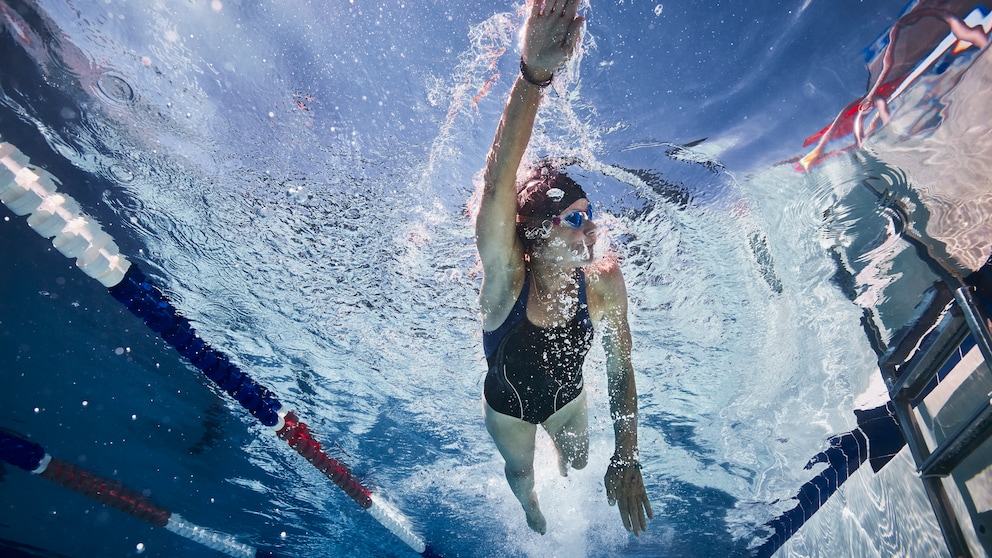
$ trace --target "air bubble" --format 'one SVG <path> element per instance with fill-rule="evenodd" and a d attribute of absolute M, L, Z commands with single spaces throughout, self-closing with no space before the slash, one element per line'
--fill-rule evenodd
<path fill-rule="evenodd" d="M 104 74 L 98 78 L 97 83 L 98 90 L 105 99 L 115 103 L 125 104 L 133 102 L 135 98 L 134 91 L 130 84 L 121 77 L 113 74 Z"/>
<path fill-rule="evenodd" d="M 133 172 L 125 165 L 115 163 L 109 166 L 108 171 L 112 179 L 113 179 L 121 183 L 129 183 L 134 180 L 135 176 Z"/>

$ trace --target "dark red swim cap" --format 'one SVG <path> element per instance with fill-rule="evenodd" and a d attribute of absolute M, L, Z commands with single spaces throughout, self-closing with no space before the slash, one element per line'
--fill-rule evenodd
<path fill-rule="evenodd" d="M 539 223 L 545 220 L 555 217 L 578 200 L 588 197 L 579 184 L 563 173 L 545 166 L 539 168 L 524 182 L 517 195 L 518 213 L 518 222 L 529 223 Z"/>

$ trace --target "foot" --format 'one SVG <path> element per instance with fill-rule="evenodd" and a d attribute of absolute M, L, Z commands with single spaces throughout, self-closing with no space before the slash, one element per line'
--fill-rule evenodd
<path fill-rule="evenodd" d="M 558 456 L 558 464 L 560 475 L 567 478 L 569 470 L 569 464 L 565 458 L 560 453 Z"/>
<path fill-rule="evenodd" d="M 528 525 L 534 531 L 542 535 L 546 534 L 547 528 L 547 523 L 545 518 L 540 510 L 536 495 L 532 493 L 530 500 L 530 504 L 529 509 L 525 507 L 525 512 Z"/>
<path fill-rule="evenodd" d="M 542 535 L 546 534 L 547 530 L 547 523 L 545 518 L 540 510 L 534 510 L 531 512 L 526 512 L 527 523 L 530 528 L 536 532 Z"/>

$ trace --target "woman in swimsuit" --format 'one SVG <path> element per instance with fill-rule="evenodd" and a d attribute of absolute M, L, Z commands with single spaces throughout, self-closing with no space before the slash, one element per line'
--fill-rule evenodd
<path fill-rule="evenodd" d="M 580 371 L 595 328 L 601 336 L 607 358 L 608 389 L 615 434 L 615 449 L 604 479 L 609 504 L 618 504 L 623 526 L 636 535 L 646 529 L 646 518 L 654 518 L 641 476 L 637 446 L 637 398 L 631 359 L 631 339 L 627 316 L 627 293 L 620 270 L 614 259 L 593 260 L 592 251 L 597 235 L 590 204 L 580 186 L 563 174 L 547 167 L 534 170 L 517 191 L 517 175 L 530 138 L 543 89 L 574 50 L 584 18 L 576 15 L 578 0 L 532 0 L 525 29 L 520 72 L 513 86 L 484 169 L 482 194 L 476 224 L 476 240 L 485 275 L 480 295 L 486 354 L 489 365 L 484 394 L 485 424 L 506 464 L 505 473 L 511 489 L 524 509 L 529 527 L 544 534 L 547 526 L 535 493 L 533 465 L 537 424 L 544 426 L 558 451 L 561 473 L 586 466 L 589 441 L 585 394 Z"/>

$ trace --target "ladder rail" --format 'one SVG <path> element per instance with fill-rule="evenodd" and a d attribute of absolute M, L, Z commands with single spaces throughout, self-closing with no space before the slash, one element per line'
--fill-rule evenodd
<path fill-rule="evenodd" d="M 973 555 L 945 484 L 945 478 L 992 435 L 992 403 L 978 406 L 949 436 L 931 448 L 923 432 L 930 428 L 922 424 L 916 410 L 927 388 L 970 334 L 981 353 L 987 370 L 992 370 L 992 337 L 988 313 L 978 301 L 972 288 L 954 280 L 957 285 L 952 291 L 954 305 L 946 295 L 947 287 L 942 285 L 944 296 L 931 296 L 926 301 L 928 307 L 920 314 L 928 319 L 915 323 L 879 359 L 879 366 L 886 382 L 896 415 L 950 554 L 955 557 L 969 557 Z"/>
<path fill-rule="evenodd" d="M 919 398 L 929 383 L 936 375 L 941 367 L 956 350 L 967 337 L 970 332 L 967 322 L 961 314 L 953 309 L 944 314 L 933 330 L 937 334 L 923 342 L 919 352 L 915 354 L 904 364 L 898 367 L 896 375 L 891 376 L 889 390 L 890 398 L 905 398 L 912 401 Z"/>

